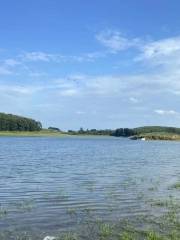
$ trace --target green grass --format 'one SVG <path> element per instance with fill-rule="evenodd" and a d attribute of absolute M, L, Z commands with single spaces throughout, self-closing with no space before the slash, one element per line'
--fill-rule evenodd
<path fill-rule="evenodd" d="M 145 138 L 147 140 L 178 140 L 179 142 L 180 138 L 180 134 L 177 134 L 165 132 L 152 132 L 150 133 L 145 133 L 137 135 L 139 139 L 140 138 Z"/>
<path fill-rule="evenodd" d="M 68 133 L 64 132 L 60 132 L 47 129 L 44 129 L 40 131 L 0 131 L 0 137 L 4 137 L 8 136 L 13 137 L 82 137 L 80 138 L 85 137 L 83 138 L 90 137 L 96 137 L 101 138 L 105 137 L 109 137 L 111 136 L 103 135 L 96 135 L 74 134 L 72 135 Z"/>
<path fill-rule="evenodd" d="M 68 135 L 57 131 L 47 130 L 49 129 L 44 129 L 40 131 L 31 131 L 33 132 L 27 131 L 0 131 L 0 136 L 6 136 L 23 137 L 41 137 L 45 136 L 50 137 L 57 137 L 68 136 Z"/>
<path fill-rule="evenodd" d="M 109 225 L 111 224 L 104 223 L 100 225 L 99 230 L 99 235 L 101 240 L 105 239 L 110 238 L 110 237 L 113 233 L 113 226 Z"/>

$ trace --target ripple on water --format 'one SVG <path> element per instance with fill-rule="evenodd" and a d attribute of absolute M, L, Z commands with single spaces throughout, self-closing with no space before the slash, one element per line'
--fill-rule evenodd
<path fill-rule="evenodd" d="M 88 214 L 94 214 L 97 218 L 101 218 L 115 220 L 121 218 L 141 215 L 151 213 L 151 208 L 147 206 L 147 201 L 154 195 L 156 198 L 168 195 L 168 187 L 172 181 L 178 179 L 180 164 L 179 158 L 180 154 L 179 143 L 173 142 L 151 142 L 131 141 L 126 139 L 116 138 L 54 138 L 16 138 L 7 137 L 0 139 L 0 206 L 7 211 L 7 214 L 0 214 L 0 230 L 7 230 L 13 226 L 19 230 L 23 230 L 27 228 L 38 229 L 38 231 L 50 229 L 56 230 L 69 228 L 77 224 L 76 220 L 81 216 Z"/>

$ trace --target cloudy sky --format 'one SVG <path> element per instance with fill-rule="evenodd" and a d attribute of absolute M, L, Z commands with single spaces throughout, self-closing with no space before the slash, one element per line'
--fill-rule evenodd
<path fill-rule="evenodd" d="M 133 0 L 106 0 L 93 0 L 89 1 L 79 0 L 33 0 L 29 1 L 23 0 L 0 0 L 0 112 L 11 113 L 31 117 L 41 121 L 44 127 L 55 126 L 62 129 L 101 128 L 134 127 L 144 125 L 161 125 L 180 126 L 180 2 L 176 0 Z"/>

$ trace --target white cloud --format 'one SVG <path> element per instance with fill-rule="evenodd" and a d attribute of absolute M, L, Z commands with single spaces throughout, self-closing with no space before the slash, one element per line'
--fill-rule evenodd
<path fill-rule="evenodd" d="M 126 95 L 127 99 L 133 103 L 138 103 L 139 99 L 133 96 L 135 92 L 139 97 L 143 97 L 143 95 L 148 95 L 166 93 L 177 94 L 177 92 L 180 92 L 180 72 L 173 75 L 171 72 L 147 74 L 117 75 L 94 75 L 96 76 L 90 75 L 71 75 L 64 78 L 58 79 L 51 81 L 52 85 L 49 86 L 49 88 L 53 88 L 60 91 L 63 96 L 84 96 L 86 95 L 107 97 L 109 96 L 113 97 L 117 97 L 122 95 Z"/>
<path fill-rule="evenodd" d="M 53 58 L 55 57 L 51 54 L 48 54 L 44 52 L 26 52 L 22 57 L 24 60 L 29 61 L 41 61 L 48 62 Z"/>
<path fill-rule="evenodd" d="M 109 29 L 109 30 L 102 31 L 96 35 L 96 39 L 104 46 L 109 50 L 108 53 L 116 53 L 116 55 L 119 51 L 126 50 L 132 48 L 136 49 L 139 53 L 138 55 L 134 57 L 134 61 L 144 62 L 148 63 L 148 66 L 153 65 L 169 66 L 172 68 L 179 66 L 180 66 L 180 36 L 173 37 L 157 40 L 156 41 L 148 40 L 146 41 L 141 38 L 132 38 L 126 37 L 119 31 L 114 31 Z M 108 55 L 104 54 L 104 57 Z"/>
<path fill-rule="evenodd" d="M 175 38 L 170 38 L 164 39 L 157 41 L 156 41 L 146 44 L 142 47 L 143 53 L 144 58 L 149 59 L 160 57 L 167 57 L 173 54 L 179 52 L 180 54 L 180 37 L 173 37 Z"/>
<path fill-rule="evenodd" d="M 137 61 L 145 62 L 148 66 L 159 66 L 164 67 L 165 71 L 173 69 L 173 70 L 179 68 L 180 64 L 180 37 L 178 36 L 176 37 L 168 38 L 159 40 L 157 41 L 153 41 L 143 44 L 139 50 L 140 50 L 140 54 L 134 59 Z"/>
<path fill-rule="evenodd" d="M 103 52 L 98 52 L 86 53 L 78 55 L 64 55 L 57 53 L 48 53 L 40 51 L 35 51 L 33 52 L 26 52 L 18 56 L 19 59 L 23 62 L 40 62 L 38 61 L 45 62 L 54 62 L 58 63 L 65 62 L 63 63 L 69 62 L 74 63 L 91 62 L 98 58 L 106 57 L 104 56 L 107 55 Z M 14 64 L 13 63 L 12 61 L 10 62 L 10 61 L 8 62 Z"/>
<path fill-rule="evenodd" d="M 179 113 L 173 110 L 166 110 L 158 109 L 154 111 L 156 113 L 160 115 L 175 115 Z"/>
<path fill-rule="evenodd" d="M 118 31 L 106 30 L 101 32 L 96 35 L 96 39 L 103 45 L 113 52 L 115 53 L 122 50 L 125 50 L 132 47 L 139 47 L 140 41 L 141 40 L 137 38 L 129 39 L 125 37 Z"/>

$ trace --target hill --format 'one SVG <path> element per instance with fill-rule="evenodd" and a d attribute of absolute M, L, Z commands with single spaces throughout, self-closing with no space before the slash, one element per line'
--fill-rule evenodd
<path fill-rule="evenodd" d="M 1 113 L 0 114 L 0 131 L 39 131 L 42 129 L 42 125 L 40 122 L 33 119 L 24 117 L 11 114 Z"/>
<path fill-rule="evenodd" d="M 135 128 L 133 130 L 135 135 L 136 134 L 140 134 L 155 133 L 165 133 L 180 134 L 180 128 L 173 127 L 157 126 L 143 126 L 145 127 L 141 127 Z"/>

